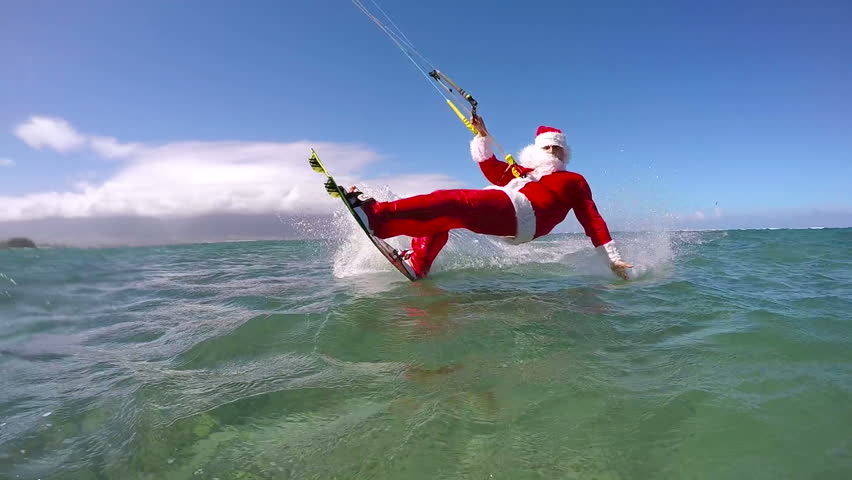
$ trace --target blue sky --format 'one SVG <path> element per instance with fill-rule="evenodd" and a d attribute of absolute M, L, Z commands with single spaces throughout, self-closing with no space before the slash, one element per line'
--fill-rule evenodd
<path fill-rule="evenodd" d="M 306 169 L 304 147 L 315 144 L 332 169 L 346 179 L 405 195 L 449 187 L 479 187 L 486 183 L 468 154 L 469 135 L 426 81 L 393 44 L 347 0 L 282 2 L 112 1 L 11 1 L 0 6 L 0 127 L 0 220 L 25 220 L 48 216 L 84 217 L 118 215 L 174 216 L 195 214 L 330 211 L 335 205 L 322 197 L 315 174 Z M 476 97 L 490 130 L 505 148 L 515 152 L 530 142 L 538 124 L 563 128 L 575 154 L 568 168 L 587 176 L 601 211 L 616 227 L 674 218 L 677 224 L 725 226 L 727 217 L 752 226 L 783 226 L 784 219 L 820 213 L 822 221 L 848 227 L 852 212 L 852 61 L 852 3 L 842 1 L 660 2 L 487 2 L 385 0 L 380 3 L 423 54 Z"/>

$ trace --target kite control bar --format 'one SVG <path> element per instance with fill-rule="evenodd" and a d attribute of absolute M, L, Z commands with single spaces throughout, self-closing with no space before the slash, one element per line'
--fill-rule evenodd
<path fill-rule="evenodd" d="M 478 104 L 476 100 L 471 95 L 461 88 L 447 76 L 438 70 L 432 70 L 429 75 L 444 87 L 450 94 L 459 96 L 469 103 L 470 109 L 466 112 L 469 114 L 469 118 L 458 108 L 450 98 L 445 98 L 449 106 L 470 131 L 475 135 L 479 133 L 470 122 L 476 115 L 476 111 Z"/>
<path fill-rule="evenodd" d="M 478 103 L 472 96 L 454 82 L 446 75 L 436 69 L 429 72 L 429 76 L 436 80 L 439 83 L 452 95 L 459 96 L 468 102 L 470 109 L 465 109 L 469 116 L 466 116 L 454 103 L 450 98 L 444 98 L 450 107 L 458 117 L 474 135 L 480 134 L 471 122 L 477 115 L 476 111 Z M 522 176 L 521 172 L 516 166 L 513 156 L 504 152 L 506 161 L 509 165 L 509 169 L 514 176 L 518 177 Z M 503 150 L 492 137 L 491 140 L 499 151 L 503 152 Z"/>

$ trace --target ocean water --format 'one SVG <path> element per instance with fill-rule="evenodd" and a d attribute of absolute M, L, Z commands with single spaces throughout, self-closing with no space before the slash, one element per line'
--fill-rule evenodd
<path fill-rule="evenodd" d="M 455 233 L 429 280 L 410 284 L 359 237 L 350 237 L 339 221 L 333 240 L 253 242 L 128 248 L 0 250 L 0 479 L 646 479 L 849 479 L 852 471 L 852 229 L 624 233 L 616 236 L 627 259 L 636 264 L 633 280 L 624 283 L 608 273 L 584 236 L 554 235 L 522 247 L 507 247 L 483 237 Z"/>

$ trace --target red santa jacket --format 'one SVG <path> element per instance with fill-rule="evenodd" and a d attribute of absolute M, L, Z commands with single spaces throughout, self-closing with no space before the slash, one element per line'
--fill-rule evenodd
<path fill-rule="evenodd" d="M 573 172 L 559 171 L 546 175 L 537 180 L 527 177 L 516 179 L 508 169 L 508 163 L 499 160 L 487 149 L 475 149 L 472 144 L 472 152 L 474 159 L 478 161 L 481 169 L 486 178 L 498 188 L 507 193 L 515 206 L 518 225 L 518 233 L 515 239 L 518 244 L 550 233 L 555 226 L 564 220 L 569 211 L 573 208 L 577 219 L 595 247 L 605 245 L 612 240 L 606 224 L 599 213 L 593 200 L 590 187 L 582 175 Z M 524 167 L 519 167 L 528 176 L 533 170 Z M 480 160 L 483 153 L 492 154 L 487 158 Z"/>

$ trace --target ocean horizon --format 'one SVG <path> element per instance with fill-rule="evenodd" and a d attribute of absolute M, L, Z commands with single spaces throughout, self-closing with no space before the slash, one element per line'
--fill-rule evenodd
<path fill-rule="evenodd" d="M 555 234 L 518 248 L 472 234 L 454 232 L 429 279 L 410 283 L 386 262 L 347 219 L 339 218 L 323 240 L 259 240 L 124 247 L 8 249 L 0 253 L 0 478 L 63 479 L 507 478 L 708 478 L 850 478 L 852 469 L 852 255 L 851 228 L 614 232 L 624 257 L 635 264 L 630 282 L 616 279 L 583 234 Z"/>

